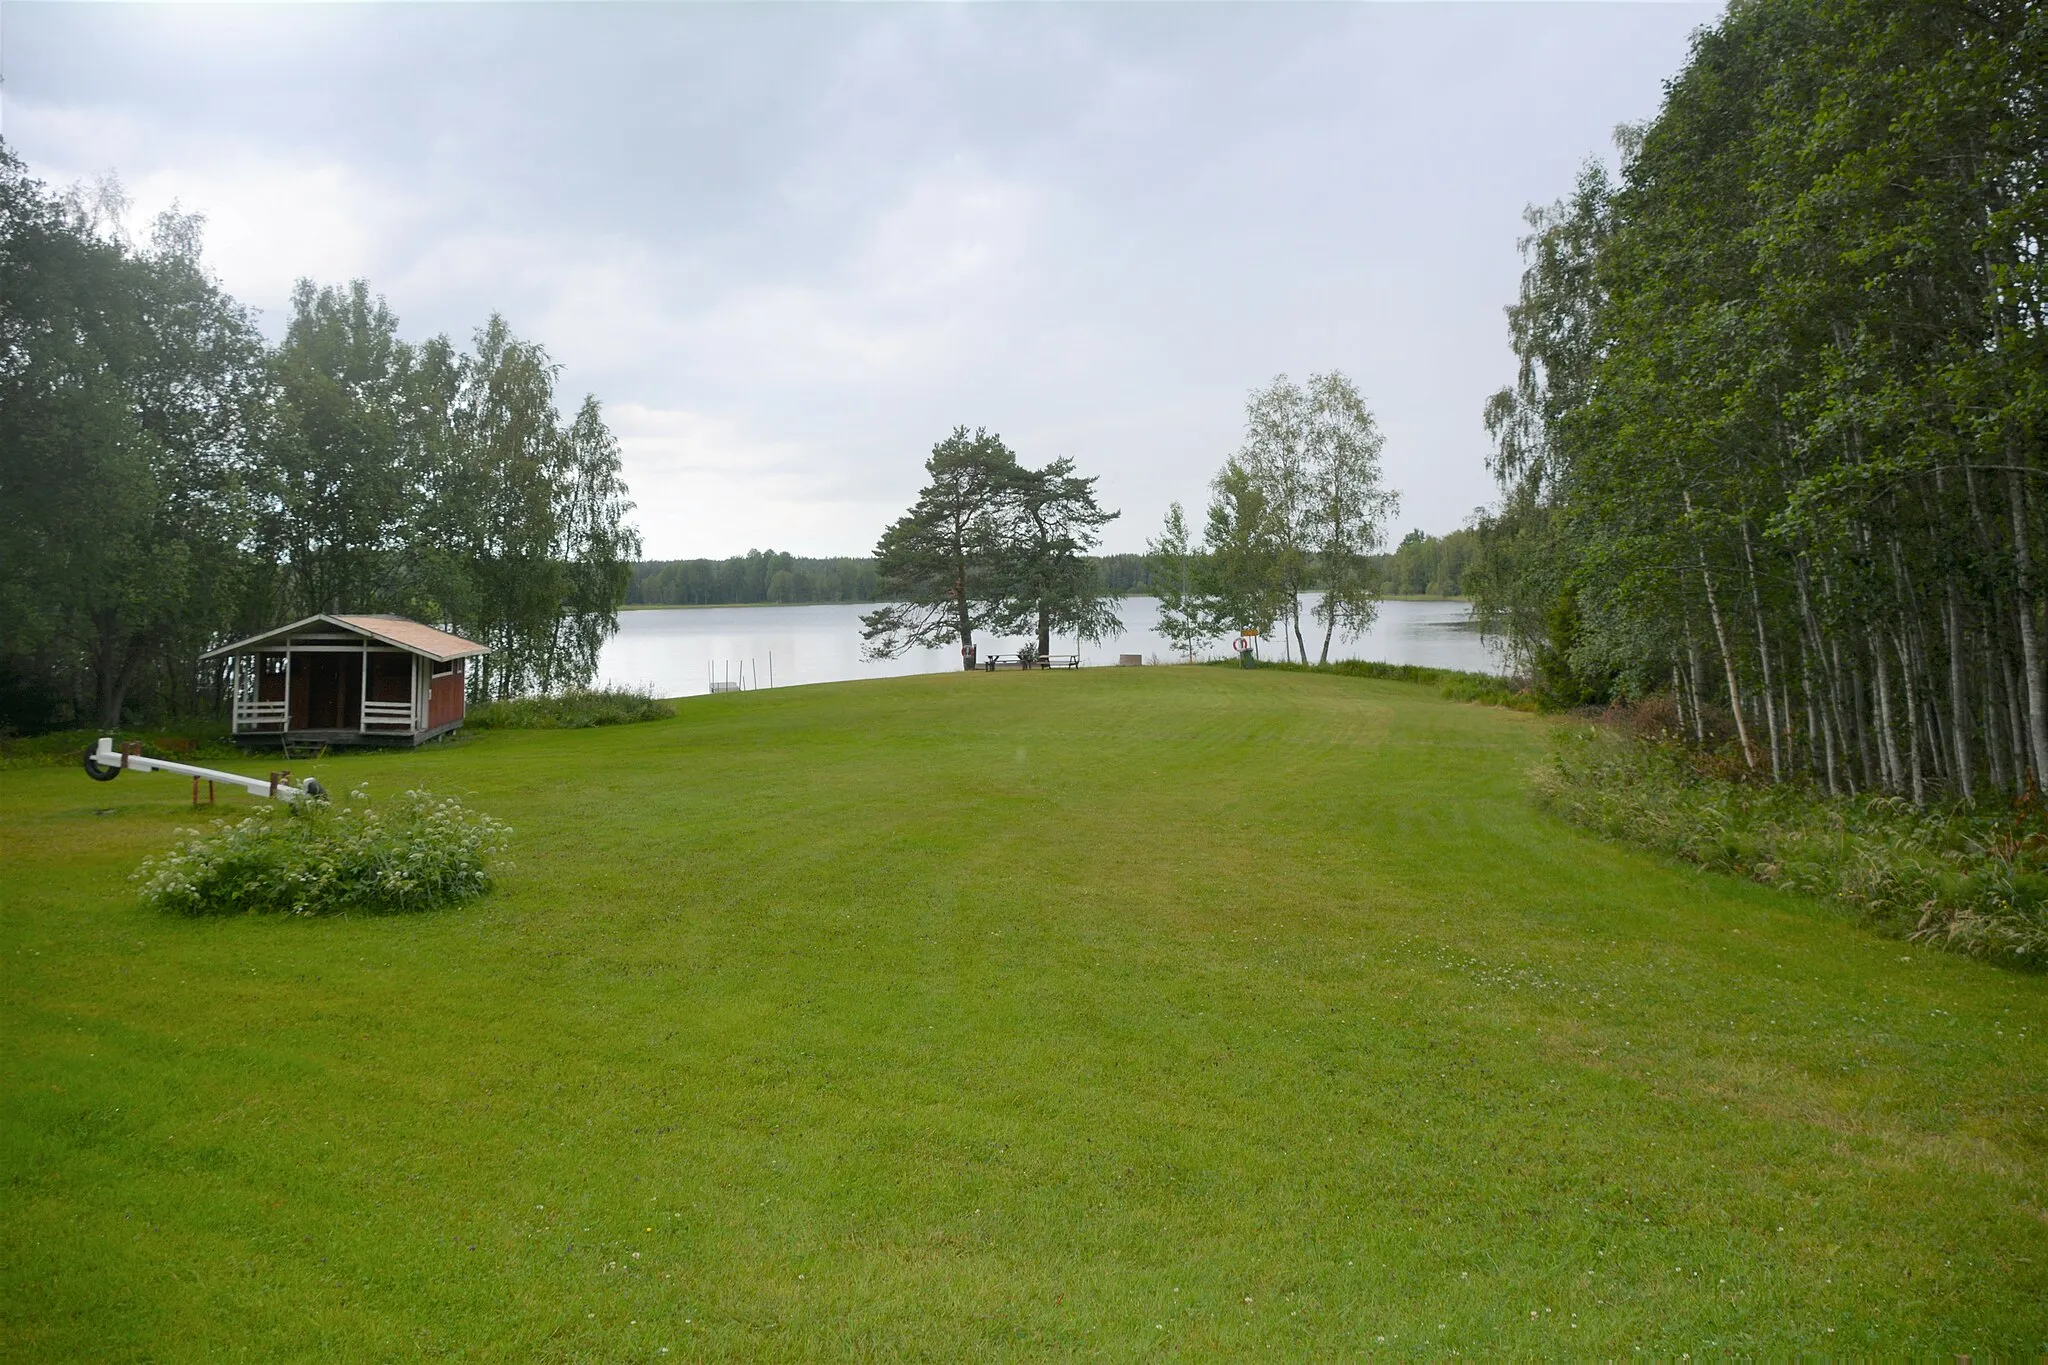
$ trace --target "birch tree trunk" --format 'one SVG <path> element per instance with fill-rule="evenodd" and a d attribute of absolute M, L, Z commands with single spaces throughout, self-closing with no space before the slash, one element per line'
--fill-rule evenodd
<path fill-rule="evenodd" d="M 2041 650 L 2035 622 L 2035 592 L 2025 506 L 2025 492 L 2017 467 L 2007 470 L 2015 563 L 2018 582 L 2017 612 L 2027 703 L 2028 739 L 2033 779 L 2038 787 L 2048 772 L 2048 692 L 2044 692 Z"/>
<path fill-rule="evenodd" d="M 1770 748 L 1770 757 L 1773 782 L 1783 781 L 1785 766 L 1781 763 L 1778 719 L 1774 697 L 1773 679 L 1765 620 L 1756 578 L 1754 559 L 1746 519 L 1740 527 L 1750 597 L 1757 640 L 1762 678 L 1762 694 Z"/>
<path fill-rule="evenodd" d="M 1965 651 L 1961 620 L 1962 610 L 1958 589 L 1952 579 L 1947 586 L 1947 625 L 1949 664 L 1949 693 L 1955 780 L 1966 803 L 1975 800 L 1975 786 L 1969 736 L 1969 710 L 1966 690 Z"/>
<path fill-rule="evenodd" d="M 1757 767 L 1755 749 L 1749 735 L 1741 701 L 1741 693 L 1724 622 L 1703 547 L 1695 534 L 1695 548 L 1711 619 L 1722 658 L 1734 721 L 1747 768 L 1753 771 Z M 1692 501 L 1688 490 L 1682 494 L 1689 520 L 1693 513 Z"/>
<path fill-rule="evenodd" d="M 1911 797 L 1915 807 L 1925 807 L 1925 786 L 1922 761 L 1921 715 L 1915 676 L 1919 671 L 1914 665 L 1909 642 L 1905 639 L 1903 622 L 1900 633 L 1894 637 L 1894 648 L 1899 657 L 1905 697 L 1909 754 L 1909 778 Z"/>
<path fill-rule="evenodd" d="M 1689 683 L 1693 701 L 1692 716 L 1696 742 L 1704 747 L 1705 739 L 1703 705 L 1702 665 L 1699 646 L 1687 612 L 1685 623 L 1687 646 Z"/>
<path fill-rule="evenodd" d="M 1903 785 L 1903 771 L 1897 748 L 1895 723 L 1892 709 L 1888 673 L 1881 637 L 1874 633 L 1870 637 L 1870 651 L 1873 664 L 1877 717 L 1878 741 L 1882 786 L 1887 790 L 1897 792 Z"/>
<path fill-rule="evenodd" d="M 2006 723 L 2007 750 L 2012 764 L 2012 791 L 2017 793 L 2025 788 L 2028 769 L 2026 727 L 2008 649 L 2002 648 L 1998 650 L 2001 678 L 2001 687 Z"/>

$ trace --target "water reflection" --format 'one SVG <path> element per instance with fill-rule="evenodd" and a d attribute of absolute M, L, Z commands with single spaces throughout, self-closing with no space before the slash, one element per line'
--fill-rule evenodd
<path fill-rule="evenodd" d="M 648 688 L 660 696 L 702 695 L 715 685 L 778 686 L 952 670 L 960 667 L 956 648 L 926 650 L 889 661 L 862 659 L 859 617 L 872 606 L 847 604 L 634 610 L 620 614 L 621 630 L 603 649 L 598 673 L 601 684 Z M 1496 648 L 1471 626 L 1469 604 L 1458 602 L 1385 602 L 1373 628 L 1359 639 L 1333 641 L 1330 656 L 1496 673 L 1502 665 Z M 1085 666 L 1116 664 L 1119 655 L 1138 654 L 1149 663 L 1175 661 L 1171 647 L 1156 634 L 1158 602 L 1151 597 L 1132 597 L 1119 604 L 1125 632 L 1114 640 L 1078 647 Z M 977 637 L 982 652 L 1013 652 L 1023 640 Z M 1055 654 L 1076 651 L 1072 637 L 1054 642 Z M 1281 657 L 1277 640 L 1261 647 L 1266 657 Z M 1306 640 L 1312 657 L 1320 650 L 1320 633 Z M 1304 615 L 1304 636 L 1312 622 Z"/>

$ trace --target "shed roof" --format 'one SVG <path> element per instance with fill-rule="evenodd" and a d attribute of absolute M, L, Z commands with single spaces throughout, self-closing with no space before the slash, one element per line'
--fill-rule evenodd
<path fill-rule="evenodd" d="M 352 633 L 441 662 L 487 654 L 489 648 L 452 634 L 407 618 L 390 615 L 344 615 L 321 613 L 239 640 L 208 652 L 203 658 L 247 652 L 281 640 L 315 623 L 328 622 Z"/>

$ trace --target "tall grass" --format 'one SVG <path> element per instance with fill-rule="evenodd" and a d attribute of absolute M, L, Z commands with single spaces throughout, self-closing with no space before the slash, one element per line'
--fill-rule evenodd
<path fill-rule="evenodd" d="M 1841 902 L 1886 931 L 1978 956 L 2037 966 L 2048 965 L 2048 814 L 2034 801 L 1994 810 L 1951 806 L 1919 810 L 1900 798 L 1877 796 L 1830 798 L 1807 788 L 1733 780 L 1676 744 L 1627 732 L 1611 724 L 1574 725 L 1560 733 L 1554 758 L 1535 774 L 1542 802 L 1573 823 L 1707 867 Z"/>
<path fill-rule="evenodd" d="M 1437 686 L 1445 699 L 1474 702 L 1533 712 L 1539 708 L 1533 693 L 1515 680 L 1475 672 L 1359 660 L 1344 660 L 1323 664 L 1262 661 L 1257 667 L 1293 672 L 1322 673 Z"/>
<path fill-rule="evenodd" d="M 0 731 L 0 770 L 78 764 L 84 751 L 95 746 L 99 737 L 112 734 L 140 742 L 142 755 L 188 762 L 237 755 L 239 751 L 230 740 L 224 720 L 218 717 L 196 717 L 167 721 L 148 729 L 98 727 L 89 729 L 77 728 L 23 737 Z"/>
<path fill-rule="evenodd" d="M 469 707 L 464 722 L 473 729 L 575 729 L 658 720 L 674 715 L 674 709 L 669 703 L 653 698 L 649 693 L 624 689 L 574 691 L 482 703 Z"/>

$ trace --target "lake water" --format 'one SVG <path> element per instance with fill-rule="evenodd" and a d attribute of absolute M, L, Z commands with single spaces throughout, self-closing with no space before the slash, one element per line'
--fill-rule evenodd
<path fill-rule="evenodd" d="M 645 609 L 620 613 L 620 631 L 603 649 L 599 664 L 599 684 L 649 689 L 658 696 L 702 695 L 716 682 L 747 686 L 779 686 L 953 670 L 959 667 L 958 647 L 920 651 L 885 662 L 862 659 L 859 617 L 873 604 L 811 605 Z M 1382 602 L 1376 625 L 1359 639 L 1333 642 L 1330 656 L 1482 672 L 1500 672 L 1500 658 L 1490 641 L 1471 626 L 1466 602 Z M 1116 639 L 1079 648 L 1085 666 L 1115 665 L 1119 654 L 1140 654 L 1149 662 L 1176 662 L 1172 648 L 1156 634 L 1158 600 L 1132 596 L 1118 605 L 1126 631 Z M 981 655 L 1013 652 L 1022 640 L 976 636 Z M 1262 642 L 1261 656 L 1280 659 L 1279 640 Z M 1054 640 L 1054 653 L 1075 652 L 1074 639 Z M 1320 648 L 1320 634 L 1309 640 L 1311 656 Z M 1304 606 L 1304 637 L 1310 623 Z"/>

